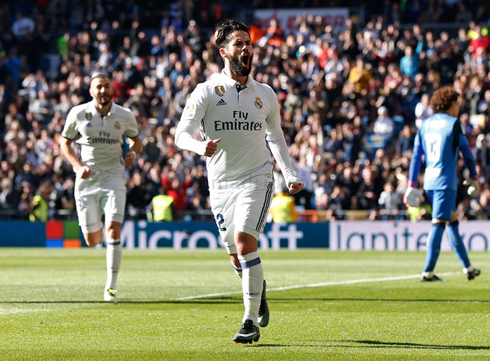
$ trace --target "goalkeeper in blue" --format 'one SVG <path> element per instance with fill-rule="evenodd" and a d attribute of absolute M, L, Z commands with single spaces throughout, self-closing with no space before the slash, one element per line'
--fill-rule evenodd
<path fill-rule="evenodd" d="M 404 203 L 408 206 L 418 206 L 423 197 L 417 188 L 417 179 L 421 168 L 423 155 L 425 162 L 425 170 L 423 184 L 423 188 L 430 200 L 432 208 L 432 227 L 428 237 L 426 262 L 421 279 L 422 282 L 446 282 L 433 274 L 439 256 L 441 243 L 445 227 L 449 227 L 449 239 L 453 249 L 462 263 L 464 272 L 470 281 L 480 274 L 480 270 L 475 268 L 471 264 L 464 244 L 460 235 L 456 210 L 457 182 L 457 165 L 460 151 L 462 153 L 465 165 L 469 171 L 470 178 L 463 183 L 468 186 L 468 195 L 476 198 L 481 190 L 477 177 L 475 162 L 466 137 L 462 132 L 462 128 L 458 118 L 459 110 L 458 98 L 459 94 L 450 85 L 435 91 L 431 99 L 431 106 L 435 114 L 423 121 L 416 135 L 409 171 L 409 182 L 404 198 Z"/>

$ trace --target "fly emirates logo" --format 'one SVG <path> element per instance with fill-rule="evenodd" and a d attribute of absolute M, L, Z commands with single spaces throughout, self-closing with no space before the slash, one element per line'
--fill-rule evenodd
<path fill-rule="evenodd" d="M 259 122 L 249 121 L 248 119 L 249 113 L 240 111 L 233 111 L 233 120 L 229 121 L 215 120 L 214 123 L 215 127 L 215 131 L 258 131 L 262 130 L 263 124 Z"/>

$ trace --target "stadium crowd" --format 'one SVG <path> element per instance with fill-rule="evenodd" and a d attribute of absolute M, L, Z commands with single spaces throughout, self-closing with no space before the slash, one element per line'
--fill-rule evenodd
<path fill-rule="evenodd" d="M 294 198 L 297 208 L 323 210 L 328 220 L 343 219 L 349 210 L 364 210 L 370 219 L 390 219 L 405 215 L 406 207 L 402 204 L 414 136 L 420 123 L 433 113 L 428 103 L 432 92 L 442 85 L 452 84 L 460 94 L 461 122 L 475 156 L 482 192 L 476 200 L 467 199 L 462 185 L 458 202 L 462 218 L 490 218 L 490 46 L 488 10 L 479 2 L 424 1 L 406 2 L 380 1 L 380 17 L 373 13 L 366 25 L 349 18 L 340 31 L 307 11 L 298 15 L 291 32 L 275 20 L 253 22 L 250 27 L 254 46 L 254 78 L 271 86 L 277 93 L 282 112 L 284 130 L 298 177 L 305 182 L 305 189 Z M 111 77 L 117 103 L 132 109 L 139 123 L 141 139 L 145 147 L 144 154 L 128 172 L 128 219 L 146 219 L 146 209 L 162 185 L 172 198 L 179 215 L 205 213 L 209 207 L 205 159 L 175 147 L 173 135 L 188 96 L 197 84 L 218 74 L 223 64 L 214 43 L 214 25 L 237 13 L 229 1 L 178 1 L 167 6 L 148 0 L 143 7 L 138 1 L 71 1 L 32 1 L 13 2 L 0 6 L 0 218 L 27 219 L 32 212 L 36 194 L 47 201 L 51 218 L 74 214 L 74 173 L 60 152 L 58 142 L 68 112 L 73 106 L 91 100 L 88 89 L 92 74 L 103 73 Z M 426 29 L 423 25 L 441 20 L 465 23 L 465 27 Z M 276 193 L 282 192 L 282 178 L 278 171 Z M 254 1 L 256 8 L 268 2 Z M 417 212 L 419 218 L 431 212 Z"/>

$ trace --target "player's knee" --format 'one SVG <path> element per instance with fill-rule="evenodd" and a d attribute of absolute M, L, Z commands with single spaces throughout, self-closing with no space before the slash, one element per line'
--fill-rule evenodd
<path fill-rule="evenodd" d="M 99 234 L 86 234 L 84 236 L 86 244 L 90 247 L 94 247 L 98 245 L 101 241 L 101 235 Z"/>
<path fill-rule="evenodd" d="M 109 229 L 107 232 L 107 238 L 109 239 L 116 240 L 120 239 L 120 230 Z"/>
<path fill-rule="evenodd" d="M 90 226 L 83 229 L 83 238 L 85 238 L 85 243 L 90 247 L 94 247 L 98 245 L 102 240 L 102 229 L 99 228 L 98 231 L 96 226 L 90 227 Z"/>
<path fill-rule="evenodd" d="M 244 255 L 252 252 L 256 252 L 258 248 L 258 246 L 257 239 L 251 235 L 244 232 L 238 232 L 235 238 L 235 243 L 238 255 Z"/>
<path fill-rule="evenodd" d="M 120 239 L 121 228 L 121 224 L 117 222 L 111 222 L 108 227 L 106 233 L 108 239 L 116 240 Z"/>
<path fill-rule="evenodd" d="M 254 252 L 256 252 L 258 248 L 256 242 L 255 243 L 251 242 L 240 242 L 242 243 L 237 243 L 236 246 L 238 255 L 243 255 L 248 254 Z"/>

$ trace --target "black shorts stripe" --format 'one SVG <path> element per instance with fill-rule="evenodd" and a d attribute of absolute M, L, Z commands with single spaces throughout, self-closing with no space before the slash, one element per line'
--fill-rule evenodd
<path fill-rule="evenodd" d="M 261 231 L 266 221 L 270 206 L 272 198 L 273 186 L 273 182 L 269 182 L 266 193 L 264 203 L 262 208 L 261 213 L 256 229 L 257 231 Z"/>

